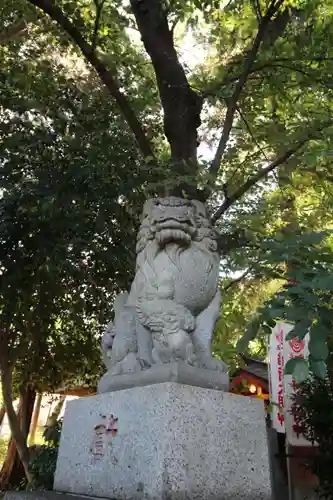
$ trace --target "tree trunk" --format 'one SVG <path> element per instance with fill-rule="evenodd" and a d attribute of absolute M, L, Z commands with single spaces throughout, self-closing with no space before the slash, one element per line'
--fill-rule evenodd
<path fill-rule="evenodd" d="M 0 407 L 0 428 L 1 430 L 1 426 L 3 422 L 6 412 L 5 406 L 4 405 Z"/>
<path fill-rule="evenodd" d="M 14 440 L 11 436 L 8 444 L 6 456 L 1 468 L 0 475 L 0 490 L 6 490 L 10 483 L 10 479 L 14 465 L 15 459 L 17 452 L 16 444 Z M 21 422 L 22 408 L 22 400 L 21 398 L 17 410 L 17 417 L 20 423 Z"/>
<path fill-rule="evenodd" d="M 64 404 L 66 397 L 65 395 L 61 395 L 51 414 L 49 416 L 46 423 L 46 427 L 49 427 L 54 426 L 58 419 Z"/>
<path fill-rule="evenodd" d="M 38 425 L 38 421 L 41 407 L 42 399 L 42 394 L 38 394 L 36 401 L 36 402 L 33 415 L 32 420 L 30 431 L 29 445 L 32 446 L 35 442 L 35 438 Z"/>
<path fill-rule="evenodd" d="M 131 5 L 144 46 L 151 60 L 155 73 L 162 107 L 164 115 L 164 131 L 171 148 L 171 160 L 175 173 L 175 187 L 164 195 L 182 196 L 186 193 L 189 198 L 200 198 L 196 185 L 198 136 L 197 131 L 201 123 L 200 116 L 203 104 L 203 97 L 191 87 L 188 80 L 183 67 L 180 62 L 174 45 L 173 32 L 169 27 L 166 10 L 163 2 L 154 0 L 130 0 Z"/>
<path fill-rule="evenodd" d="M 33 412 L 35 404 L 36 397 L 36 393 L 35 389 L 30 386 L 26 386 L 21 392 L 23 401 L 22 416 L 22 423 L 21 428 L 25 438 L 26 443 L 28 438 L 32 419 Z"/>
<path fill-rule="evenodd" d="M 289 165 L 293 162 L 297 165 L 297 159 L 293 158 L 282 164 L 277 172 L 277 177 L 279 188 L 281 189 L 282 195 L 280 204 L 282 220 L 286 223 L 282 231 L 286 234 L 294 233 L 298 228 L 298 224 L 295 203 L 295 197 L 293 193 L 287 193 L 285 189 L 292 184 L 292 169 Z M 284 124 L 279 121 L 277 115 L 277 104 L 275 98 L 272 99 L 272 120 L 275 124 L 277 130 L 281 135 L 286 133 Z M 288 276 L 293 270 L 290 262 L 287 263 Z M 281 148 L 276 148 L 277 157 L 282 153 Z"/>
<path fill-rule="evenodd" d="M 0 489 L 8 488 L 8 486 L 14 487 L 21 483 L 24 478 L 26 469 L 25 468 L 18 453 L 15 440 L 11 437 L 8 446 L 6 459 L 0 473 Z M 20 391 L 21 393 L 19 407 L 17 414 L 18 421 L 26 442 L 29 431 L 36 394 L 34 390 L 28 387 L 26 387 Z"/>
<path fill-rule="evenodd" d="M 16 454 L 16 448 L 15 441 L 11 438 L 10 438 L 7 449 L 7 453 L 0 472 L 0 492 L 9 488 L 10 482 L 10 478 L 14 465 Z"/>
<path fill-rule="evenodd" d="M 33 478 L 29 470 L 29 452 L 26 440 L 26 432 L 28 421 L 26 418 L 22 419 L 22 428 L 21 430 L 20 422 L 13 405 L 12 394 L 12 368 L 8 363 L 4 366 L 1 366 L 1 379 L 3 395 L 3 398 L 5 405 L 12 436 L 16 444 L 17 450 L 23 466 L 26 477 L 29 483 L 32 482 Z M 28 410 L 29 406 L 28 402 L 29 396 L 25 402 L 25 397 L 22 397 L 22 412 L 23 408 Z"/>
<path fill-rule="evenodd" d="M 203 100 L 190 86 L 183 68 L 179 61 L 174 45 L 173 34 L 169 27 L 166 13 L 162 1 L 150 0 L 131 0 L 131 5 L 145 48 L 151 59 L 155 72 L 162 106 L 164 113 L 164 130 L 171 148 L 171 156 L 174 161 L 184 160 L 196 162 L 197 148 L 197 128 L 201 125 L 200 116 Z"/>

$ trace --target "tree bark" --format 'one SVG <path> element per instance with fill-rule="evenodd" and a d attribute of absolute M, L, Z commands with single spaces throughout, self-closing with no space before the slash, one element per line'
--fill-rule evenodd
<path fill-rule="evenodd" d="M 175 188 L 165 194 L 182 195 L 185 190 L 188 197 L 196 198 L 200 196 L 195 185 L 195 181 L 197 170 L 197 130 L 201 123 L 200 116 L 204 99 L 190 87 L 184 70 L 178 59 L 173 40 L 173 34 L 168 25 L 167 17 L 162 0 L 131 0 L 131 4 L 145 48 L 151 59 L 155 72 L 164 115 L 164 131 L 171 148 L 171 160 L 174 165 L 177 175 L 186 179 L 191 178 L 191 182 L 179 181 L 175 180 Z M 114 98 L 118 106 L 135 137 L 144 157 L 154 160 L 154 154 L 146 135 L 127 98 L 121 91 L 118 85 L 116 76 L 111 70 L 107 68 L 97 56 L 93 46 L 87 42 L 62 9 L 51 0 L 28 0 L 34 5 L 42 10 L 52 18 L 69 35 L 88 61 L 94 68 Z"/>
<path fill-rule="evenodd" d="M 12 473 L 14 466 L 15 459 L 17 454 L 17 450 L 16 445 L 14 440 L 11 436 L 8 443 L 6 456 L 1 468 L 0 475 L 0 490 L 6 490 L 11 483 L 10 478 L 12 477 Z M 21 422 L 22 410 L 22 404 L 23 402 L 21 398 L 17 410 L 17 417 L 20 423 Z"/>
<path fill-rule="evenodd" d="M 15 440 L 12 435 L 8 445 L 6 458 L 0 473 L 0 489 L 17 486 L 23 480 L 26 475 L 26 471 L 24 465 L 19 456 Z M 26 387 L 20 391 L 21 393 L 19 406 L 17 414 L 17 418 L 21 429 L 26 441 L 29 431 L 36 394 L 34 390 L 29 387 Z"/>
<path fill-rule="evenodd" d="M 21 390 L 23 402 L 22 415 L 22 419 L 21 428 L 25 438 L 26 443 L 29 435 L 32 418 L 36 397 L 36 393 L 35 389 L 28 385 Z"/>
<path fill-rule="evenodd" d="M 6 456 L 1 468 L 0 473 L 0 491 L 7 490 L 10 485 L 10 479 L 14 465 L 16 454 L 16 448 L 15 441 L 11 437 L 8 444 Z"/>
<path fill-rule="evenodd" d="M 23 424 L 23 429 L 21 429 L 20 422 L 13 405 L 12 394 L 12 367 L 8 364 L 1 366 L 1 379 L 3 395 L 3 398 L 5 405 L 12 436 L 15 441 L 18 453 L 23 465 L 26 477 L 29 483 L 32 482 L 33 478 L 29 470 L 29 451 L 27 446 L 25 433 L 27 425 L 27 419 Z M 22 410 L 23 412 L 23 407 L 28 408 L 28 403 L 25 404 L 22 397 Z"/>
<path fill-rule="evenodd" d="M 54 426 L 58 419 L 66 399 L 66 397 L 65 395 L 61 395 L 51 414 L 49 416 L 46 423 L 46 427 Z"/>
<path fill-rule="evenodd" d="M 38 394 L 36 400 L 31 426 L 30 431 L 29 444 L 30 446 L 34 444 L 35 440 L 36 432 L 38 425 L 38 421 L 41 407 L 42 399 L 42 394 Z"/>
<path fill-rule="evenodd" d="M 197 129 L 201 123 L 200 117 L 203 101 L 202 97 L 191 88 L 188 81 L 183 68 L 179 61 L 174 45 L 173 34 L 169 27 L 163 4 L 160 0 L 131 0 L 131 6 L 146 50 L 151 59 L 155 72 L 162 106 L 164 113 L 164 131 L 171 148 L 171 159 L 176 162 L 183 160 L 196 164 L 197 152 Z"/>
<path fill-rule="evenodd" d="M 0 428 L 1 430 L 1 426 L 3 422 L 6 412 L 5 406 L 4 405 L 0 407 Z"/>

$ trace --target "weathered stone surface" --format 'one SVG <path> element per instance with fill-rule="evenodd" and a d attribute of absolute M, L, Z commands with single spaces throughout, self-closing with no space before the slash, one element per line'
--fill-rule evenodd
<path fill-rule="evenodd" d="M 131 500 L 233 500 L 248 499 L 267 500 L 271 498 L 267 447 L 263 403 L 259 400 L 237 396 L 225 392 L 169 382 L 103 394 L 70 402 L 67 407 L 59 452 L 55 482 L 55 490 L 84 495 Z"/>
<path fill-rule="evenodd" d="M 212 357 L 211 348 L 212 334 L 220 309 L 220 293 L 218 287 L 220 257 L 217 252 L 216 234 L 210 223 L 204 204 L 196 200 L 186 200 L 175 197 L 148 200 L 144 207 L 141 227 L 138 233 L 137 248 L 136 273 L 129 294 L 123 293 L 116 298 L 114 305 L 115 319 L 108 326 L 103 336 L 101 347 L 104 361 L 110 375 L 116 376 L 127 373 L 135 373 L 148 369 L 152 366 L 182 361 L 190 365 L 212 370 L 227 371 L 226 366 Z"/>
<path fill-rule="evenodd" d="M 215 370 L 208 370 L 190 366 L 183 362 L 175 362 L 161 365 L 155 365 L 151 368 L 137 373 L 128 373 L 123 375 L 117 376 L 107 373 L 101 379 L 98 386 L 98 392 L 102 393 L 161 383 L 168 382 L 176 382 L 182 384 L 186 384 L 205 388 L 228 391 L 229 387 L 229 377 L 227 373 L 222 373 Z"/>
<path fill-rule="evenodd" d="M 53 491 L 48 491 L 39 490 L 30 492 L 20 491 L 21 492 L 10 491 L 5 493 L 4 500 L 85 500 L 94 499 L 95 497 L 82 496 L 78 495 L 70 494 L 66 494 Z M 104 499 L 107 500 L 118 500 L 116 499 Z"/>

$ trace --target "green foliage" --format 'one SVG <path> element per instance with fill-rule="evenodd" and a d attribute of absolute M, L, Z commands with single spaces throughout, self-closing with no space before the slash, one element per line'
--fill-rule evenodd
<path fill-rule="evenodd" d="M 276 281 L 261 280 L 258 275 L 248 274 L 244 280 L 234 282 L 231 278 L 224 278 L 221 282 L 222 303 L 221 308 L 221 314 L 216 324 L 214 335 L 213 351 L 214 355 L 224 360 L 229 366 L 230 373 L 234 371 L 241 361 L 238 356 L 236 345 L 243 335 L 245 330 L 251 322 L 257 310 L 276 290 L 279 285 Z M 244 350 L 248 350 L 249 355 L 257 357 L 265 357 L 266 351 L 266 343 L 259 338 L 257 342 L 253 342 L 246 346 Z"/>
<path fill-rule="evenodd" d="M 50 446 L 57 448 L 59 447 L 60 440 L 63 423 L 63 419 L 58 419 L 53 425 L 47 426 L 45 428 L 43 434 L 43 438 L 46 443 Z"/>
<path fill-rule="evenodd" d="M 31 472 L 34 477 L 34 481 L 32 485 L 29 486 L 33 489 L 41 489 L 52 490 L 53 488 L 54 476 L 56 468 L 57 457 L 58 453 L 58 449 L 47 446 L 42 445 L 35 450 L 31 452 L 30 467 Z"/>
<path fill-rule="evenodd" d="M 34 478 L 34 483 L 29 487 L 49 490 L 53 490 L 54 474 L 55 474 L 58 451 L 62 426 L 62 419 L 60 419 L 52 426 L 45 428 L 43 435 L 46 445 L 39 446 L 32 450 L 29 465 Z"/>
<path fill-rule="evenodd" d="M 309 367 L 319 377 L 325 378 L 326 374 L 325 364 L 329 353 L 327 341 L 332 330 L 333 320 L 333 263 L 332 240 L 331 231 L 327 232 L 316 232 L 285 234 L 277 234 L 275 239 L 267 240 L 263 246 L 266 256 L 261 266 L 268 276 L 279 276 L 285 279 L 285 284 L 278 292 L 268 300 L 248 329 L 239 347 L 242 349 L 245 343 L 254 338 L 261 327 L 265 333 L 269 333 L 276 321 L 281 320 L 291 323 L 295 326 L 288 335 L 289 339 L 297 337 L 302 339 L 309 331 L 309 365 L 303 360 L 298 358 L 288 361 L 286 367 L 287 373 L 293 374 L 297 382 L 305 381 L 309 373 Z M 287 260 L 288 266 L 284 265 Z"/>
<path fill-rule="evenodd" d="M 308 2 L 283 3 L 281 10 L 267 32 L 237 104 L 237 111 L 231 138 L 222 160 L 216 192 L 212 194 L 211 203 L 216 208 L 224 195 L 230 197 L 253 175 L 273 159 L 277 158 L 306 135 L 306 130 L 330 118 L 327 106 L 331 99 L 329 80 L 333 70 L 332 45 L 327 43 L 332 36 L 332 3 Z M 290 160 L 284 163 L 274 172 L 258 182 L 239 200 L 233 203 L 218 225 L 223 236 L 242 229 L 246 232 L 247 242 L 228 254 L 225 265 L 230 270 L 246 269 L 253 264 L 257 264 L 262 255 L 261 242 L 287 225 L 291 199 L 294 206 L 296 220 L 300 227 L 319 231 L 332 222 L 332 177 L 331 173 L 332 127 L 328 127 Z M 203 115 L 202 137 L 211 147 L 215 147 L 221 124 L 229 99 L 236 87 L 243 72 L 244 60 L 249 53 L 258 28 L 259 19 L 266 11 L 267 3 L 250 1 L 228 3 L 222 8 L 213 10 L 204 30 L 195 33 L 199 47 L 207 46 L 209 55 L 192 76 L 193 84 L 205 92 L 209 103 L 209 112 Z"/>
<path fill-rule="evenodd" d="M 5 459 L 7 453 L 8 441 L 8 440 L 1 437 L 0 438 L 0 466 L 1 466 Z"/>
<path fill-rule="evenodd" d="M 308 363 L 305 359 L 299 358 L 294 358 L 289 360 L 288 360 L 285 367 L 285 374 L 288 375 L 292 375 L 297 385 L 298 384 L 303 382 L 308 378 L 309 374 L 309 367 Z"/>
<path fill-rule="evenodd" d="M 333 498 L 333 480 L 332 476 L 333 458 L 333 383 L 332 371 L 328 377 L 324 378 L 312 377 L 307 380 L 298 387 L 296 395 L 293 402 L 292 411 L 295 418 L 295 430 L 301 434 L 308 440 L 313 443 L 317 443 L 316 453 L 312 459 L 308 459 L 307 466 L 319 479 L 319 486 L 320 498 L 325 498 L 329 499 Z"/>
<path fill-rule="evenodd" d="M 0 260 L 2 285 L 0 295 L 0 351 L 15 361 L 16 378 L 22 383 L 30 381 L 41 390 L 51 390 L 76 379 L 83 383 L 95 384 L 101 369 L 98 343 L 101 327 L 110 319 L 114 294 L 128 287 L 133 274 L 135 254 L 135 234 L 144 197 L 143 190 L 146 178 L 140 162 L 136 145 L 112 101 L 106 98 L 102 84 L 78 56 L 66 37 L 59 37 L 60 33 L 48 19 L 30 9 L 28 3 L 5 1 L 0 6 L 0 16 L 6 26 L 22 16 L 29 22 L 29 34 L 0 47 L 1 66 L 0 153 L 2 165 L 0 177 L 0 237 L 1 245 Z M 138 95 L 134 105 L 154 131 L 158 129 L 158 123 L 151 126 L 144 102 Z M 124 65 L 129 68 L 132 51 L 129 42 L 122 50 L 129 56 Z"/>

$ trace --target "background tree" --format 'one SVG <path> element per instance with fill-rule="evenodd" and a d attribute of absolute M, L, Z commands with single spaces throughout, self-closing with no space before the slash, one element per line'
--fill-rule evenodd
<path fill-rule="evenodd" d="M 333 283 L 333 272 L 332 231 L 322 232 L 307 232 L 290 234 L 282 232 L 265 243 L 266 259 L 262 271 L 271 276 L 278 276 L 285 281 L 283 286 L 264 303 L 251 323 L 239 344 L 240 351 L 253 339 L 259 334 L 269 335 L 273 326 L 279 321 L 286 321 L 294 326 L 285 339 L 289 340 L 296 337 L 302 340 L 309 332 L 309 360 L 295 357 L 286 363 L 286 373 L 292 374 L 298 384 L 306 380 L 310 371 L 317 377 L 325 379 L 327 375 L 327 360 L 329 353 L 328 343 L 333 325 L 333 303 L 332 299 Z"/>
<path fill-rule="evenodd" d="M 50 43 L 37 28 L 27 39 L 20 37 L 7 40 L 1 51 L 2 88 L 0 141 L 1 157 L 1 268 L 0 367 L 4 397 L 11 429 L 28 475 L 27 433 L 21 428 L 12 403 L 15 381 L 19 381 L 18 390 L 50 391 L 64 384 L 73 383 L 78 376 L 81 381 L 95 385 L 100 369 L 98 342 L 101 327 L 109 317 L 112 298 L 116 292 L 128 286 L 132 276 L 136 230 L 142 195 L 142 181 L 136 147 L 111 103 L 105 103 L 104 89 L 74 54 L 67 53 L 66 45 L 58 44 L 50 51 Z M 13 6 L 8 2 L 2 5 L 1 17 L 7 20 Z M 14 458 L 12 453 L 11 462 L 2 478 L 7 482 Z M 26 414 L 23 421 L 30 421 Z"/>
<path fill-rule="evenodd" d="M 144 126 L 137 121 L 133 122 L 131 96 L 126 87 L 122 92 L 117 82 L 116 66 L 118 62 L 117 53 L 113 53 L 112 66 L 109 62 L 112 56 L 104 57 L 105 45 L 116 39 L 118 35 L 103 36 L 106 24 L 111 21 L 118 22 L 118 32 L 126 33 L 126 27 L 133 26 L 133 16 L 154 70 L 164 116 L 164 131 L 170 146 L 170 154 L 173 175 L 178 177 L 178 192 L 184 181 L 184 174 L 187 182 L 202 173 L 209 173 L 205 194 L 212 195 L 221 184 L 216 182 L 223 170 L 224 202 L 214 217 L 214 221 L 270 172 L 299 152 L 310 139 L 317 137 L 318 132 L 331 124 L 327 100 L 330 96 L 329 91 L 316 72 L 322 61 L 327 75 L 331 71 L 329 48 L 322 35 L 322 27 L 316 20 L 319 13 L 325 16 L 325 30 L 329 32 L 331 21 L 328 7 L 319 7 L 315 2 L 297 2 L 285 4 L 282 0 L 273 0 L 266 6 L 260 3 L 255 7 L 253 2 L 245 2 L 241 9 L 238 2 L 230 2 L 223 8 L 219 3 L 205 2 L 200 5 L 194 2 L 172 3 L 168 4 L 158 0 L 132 0 L 129 8 L 107 2 L 88 5 L 75 1 L 55 5 L 51 0 L 32 0 L 31 3 L 50 16 L 71 39 L 75 46 L 95 69 L 117 103 L 145 158 L 149 160 L 155 157 L 154 166 L 155 170 L 159 159 L 152 149 L 146 135 L 142 136 Z M 179 19 L 185 20 L 189 26 L 195 26 L 198 15 L 209 21 L 207 41 L 221 49 L 226 56 L 221 65 L 228 81 L 214 80 L 216 90 L 212 91 L 212 79 L 209 75 L 210 86 L 206 89 L 207 75 L 200 87 L 191 85 L 191 75 L 187 75 L 179 59 L 175 46 L 174 27 Z M 285 147 L 283 153 L 271 162 L 271 152 L 267 147 L 266 158 L 262 155 L 262 147 L 254 146 L 252 137 L 244 139 L 244 124 L 238 133 L 239 121 L 235 118 L 240 112 L 248 124 L 247 113 L 255 122 L 254 115 L 258 116 L 261 132 L 255 143 L 265 142 L 271 116 L 271 110 L 267 121 L 267 95 L 271 95 L 276 77 L 276 67 L 281 69 L 278 85 L 284 88 L 285 80 L 296 80 L 297 86 L 291 84 L 287 96 L 298 101 L 302 96 L 305 103 L 310 97 L 314 106 L 308 104 L 304 113 L 301 101 L 295 110 L 284 97 L 281 112 L 288 112 L 286 119 L 290 136 L 276 137 Z M 214 94 L 217 113 L 226 112 L 225 119 L 221 121 L 222 133 L 215 156 L 209 168 L 202 169 L 197 163 L 197 131 L 201 123 L 200 116 L 204 99 Z M 246 143 L 251 142 L 250 151 L 256 153 L 255 171 L 242 167 L 243 179 L 249 177 L 246 182 L 238 182 L 239 189 L 234 189 L 228 180 L 230 160 L 230 133 L 234 123 L 237 127 L 234 136 L 242 141 L 241 153 L 246 152 Z M 288 66 L 289 60 L 298 60 L 301 56 L 310 66 L 306 79 L 298 67 L 291 70 Z M 275 58 L 277 53 L 285 55 L 288 60 L 281 68 Z M 255 78 L 251 78 L 259 73 L 262 83 L 254 88 Z M 315 92 L 309 89 L 309 79 L 312 74 L 311 84 L 318 83 Z M 123 14 L 120 23 L 114 12 L 115 7 Z M 193 184 L 188 190 L 200 197 Z M 264 161 L 270 164 L 264 169 L 257 169 Z M 319 51 L 321 60 L 317 61 Z"/>

